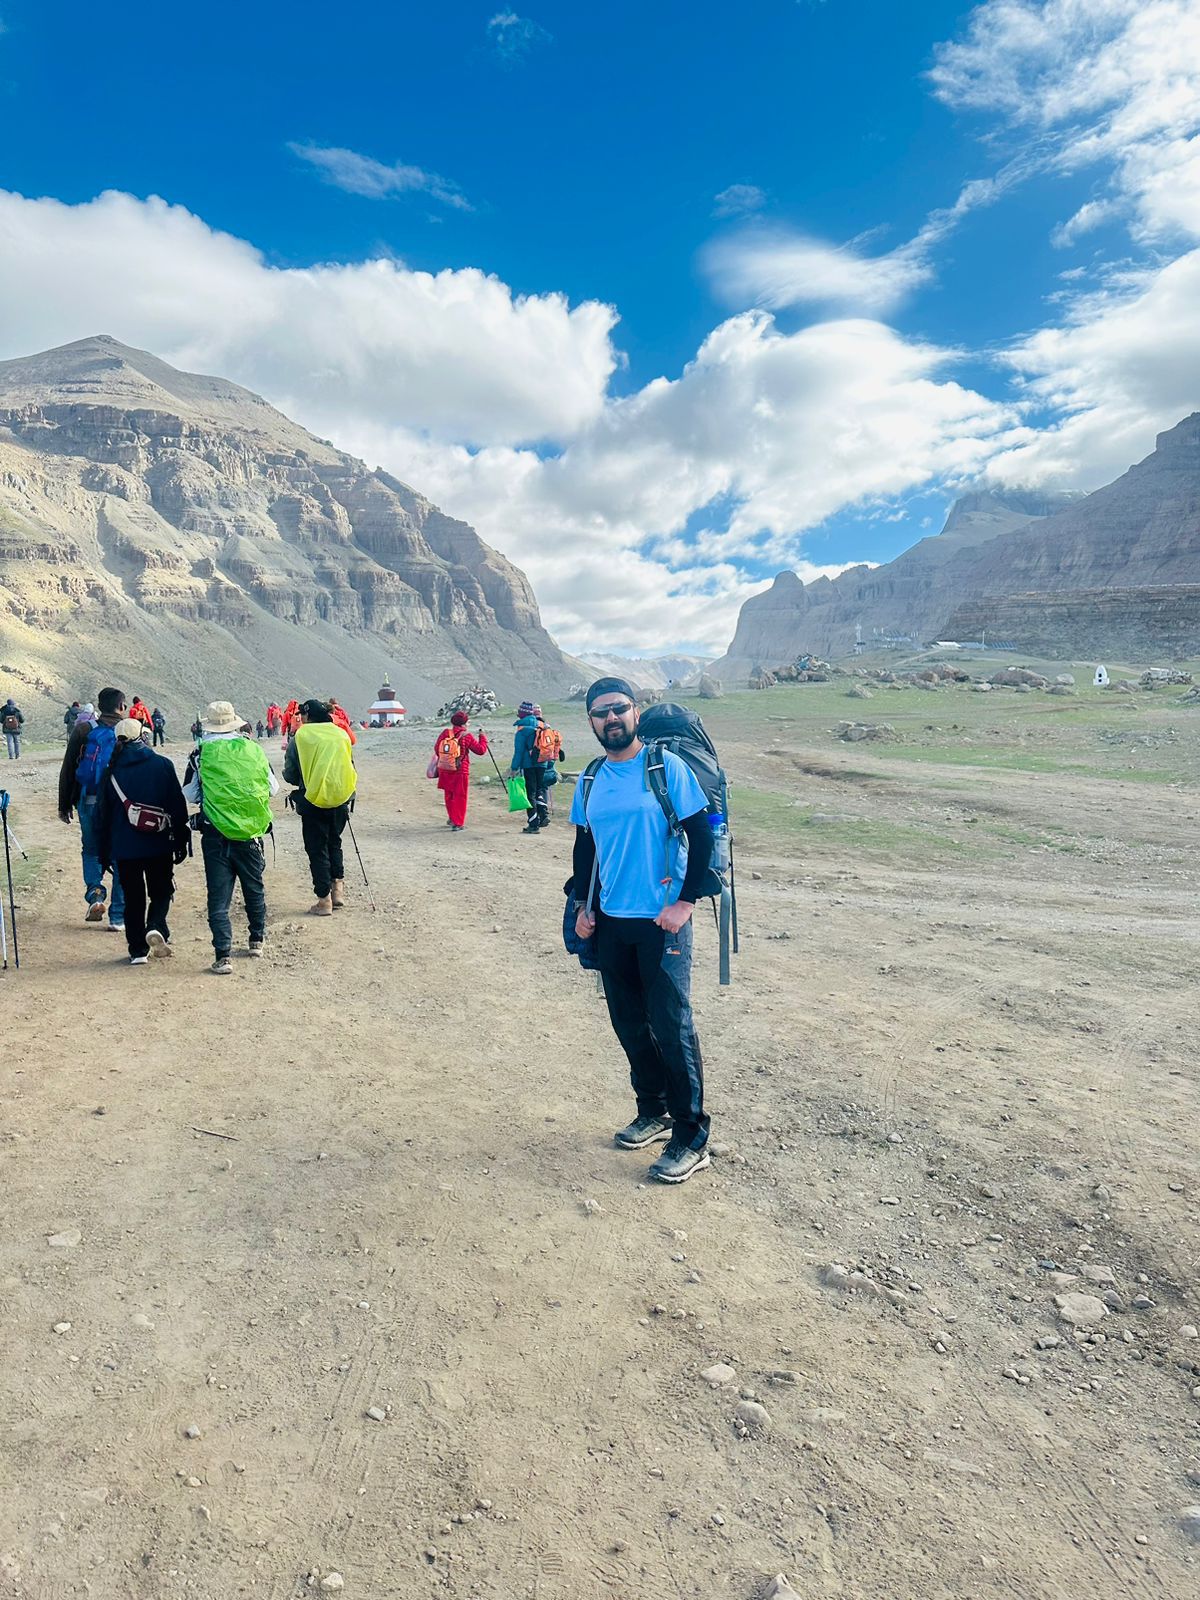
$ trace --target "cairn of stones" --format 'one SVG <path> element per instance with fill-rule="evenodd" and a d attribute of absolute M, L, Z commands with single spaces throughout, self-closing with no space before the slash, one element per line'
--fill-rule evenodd
<path fill-rule="evenodd" d="M 439 708 L 436 716 L 444 721 L 449 719 L 455 712 L 462 711 L 473 717 L 498 712 L 500 704 L 498 696 L 491 690 L 475 684 L 452 698 Z"/>

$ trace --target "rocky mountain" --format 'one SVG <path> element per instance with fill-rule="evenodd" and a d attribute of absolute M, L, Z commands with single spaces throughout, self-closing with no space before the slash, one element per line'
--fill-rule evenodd
<path fill-rule="evenodd" d="M 581 674 L 546 634 L 527 578 L 467 525 L 448 516 L 408 486 L 318 439 L 248 391 L 223 380 L 181 372 L 153 356 L 101 335 L 0 366 L 0 681 L 27 699 L 90 697 L 108 679 L 186 711 L 213 698 L 244 698 L 249 706 L 279 694 L 331 692 L 351 708 L 369 703 L 385 671 L 409 707 L 430 709 L 448 693 L 482 678 L 508 698 L 563 691 Z"/>
<path fill-rule="evenodd" d="M 1180 641 L 1177 648 L 1200 650 L 1200 636 L 1186 619 L 1194 613 L 1181 589 L 1200 582 L 1200 413 L 1158 437 L 1154 453 L 1113 483 L 1084 497 L 1049 496 L 1025 492 L 979 491 L 955 502 L 942 533 L 923 540 L 883 567 L 860 567 L 804 586 L 792 572 L 779 573 L 771 589 L 745 602 L 729 652 L 710 670 L 727 682 L 740 680 L 757 665 L 776 666 L 807 650 L 826 656 L 849 653 L 858 623 L 868 644 L 877 630 L 917 639 L 978 637 L 981 630 L 1043 654 L 1161 654 L 1167 637 Z M 1180 613 L 1178 628 L 1167 620 L 1174 590 Z M 1140 591 L 1160 591 L 1153 603 Z M 1108 596 L 1101 605 L 1093 597 L 1101 590 Z"/>
<path fill-rule="evenodd" d="M 584 665 L 593 670 L 593 676 L 608 675 L 623 677 L 636 688 L 663 691 L 670 685 L 694 682 L 707 666 L 709 658 L 683 654 L 650 658 L 628 658 L 604 655 L 588 655 L 583 658 Z"/>

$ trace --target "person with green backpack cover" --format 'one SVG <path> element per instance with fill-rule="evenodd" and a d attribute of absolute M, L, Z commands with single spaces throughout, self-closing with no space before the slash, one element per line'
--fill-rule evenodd
<path fill-rule="evenodd" d="M 278 791 L 278 783 L 259 744 L 243 734 L 243 721 L 230 702 L 212 702 L 201 720 L 201 740 L 189 759 L 184 786 L 184 797 L 200 809 L 192 825 L 200 833 L 207 888 L 207 913 L 214 946 L 213 974 L 228 975 L 232 972 L 232 928 L 229 914 L 235 885 L 240 883 L 249 926 L 248 956 L 261 958 L 265 940 L 267 907 L 264 884 L 265 853 L 262 841 L 273 825 L 269 799 Z"/>

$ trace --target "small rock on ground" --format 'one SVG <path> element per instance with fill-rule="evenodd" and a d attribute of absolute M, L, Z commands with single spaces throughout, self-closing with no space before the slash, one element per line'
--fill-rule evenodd
<path fill-rule="evenodd" d="M 1059 1311 L 1061 1320 L 1073 1326 L 1088 1326 L 1099 1322 L 1108 1314 L 1107 1309 L 1098 1297 L 1077 1292 L 1070 1292 L 1055 1297 L 1055 1303 Z"/>

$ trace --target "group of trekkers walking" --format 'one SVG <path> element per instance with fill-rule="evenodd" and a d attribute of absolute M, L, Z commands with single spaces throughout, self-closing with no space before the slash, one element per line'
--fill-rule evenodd
<path fill-rule="evenodd" d="M 598 969 L 613 1031 L 628 1060 L 636 1115 L 613 1136 L 619 1149 L 637 1151 L 665 1145 L 648 1170 L 651 1179 L 681 1184 L 709 1165 L 702 1059 L 691 1008 L 692 914 L 704 893 L 715 848 L 708 799 L 687 761 L 659 744 L 642 744 L 636 695 L 627 681 L 609 677 L 593 682 L 586 699 L 587 719 L 603 753 L 579 776 L 569 817 L 575 827 L 565 920 L 582 963 Z M 261 957 L 267 933 L 264 838 L 272 830 L 270 800 L 279 788 L 265 754 L 231 703 L 214 701 L 207 709 L 181 785 L 172 762 L 145 744 L 143 721 L 130 717 L 122 691 L 105 687 L 97 697 L 98 714 L 73 726 L 60 774 L 58 808 L 62 822 L 79 819 L 87 919 L 125 933 L 132 965 L 172 954 L 169 921 L 176 869 L 189 858 L 193 832 L 200 836 L 215 975 L 231 973 L 234 942 L 230 914 L 234 887 L 240 884 L 248 923 L 247 956 Z M 350 733 L 340 726 L 330 702 L 311 698 L 292 708 L 283 777 L 301 821 L 315 897 L 311 914 L 332 917 L 345 903 L 342 843 L 357 784 Z M 549 823 L 546 774 L 562 756 L 561 739 L 528 700 L 519 706 L 511 772 L 523 775 L 529 801 L 526 833 L 540 833 Z M 452 831 L 465 826 L 470 756 L 490 753 L 486 733 L 469 733 L 467 712 L 457 712 L 435 743 L 436 773 Z"/>
<path fill-rule="evenodd" d="M 98 693 L 96 719 L 75 719 L 59 774 L 58 815 L 66 825 L 78 816 L 87 921 L 125 935 L 131 965 L 172 954 L 169 918 L 174 891 L 174 871 L 192 855 L 192 833 L 199 833 L 207 887 L 207 911 L 214 952 L 211 972 L 223 976 L 232 972 L 233 939 L 230 912 L 234 888 L 240 884 L 248 923 L 247 956 L 261 958 L 266 936 L 265 839 L 272 829 L 270 800 L 279 787 L 264 752 L 230 702 L 212 702 L 201 719 L 199 741 L 190 756 L 182 785 L 172 761 L 146 745 L 144 721 L 130 715 L 123 692 L 109 686 Z M 344 904 L 340 839 L 357 781 L 349 734 L 333 723 L 328 702 L 312 699 L 303 702 L 284 766 L 284 779 L 295 786 L 289 800 L 300 813 L 316 898 L 312 914 L 329 915 Z"/>

